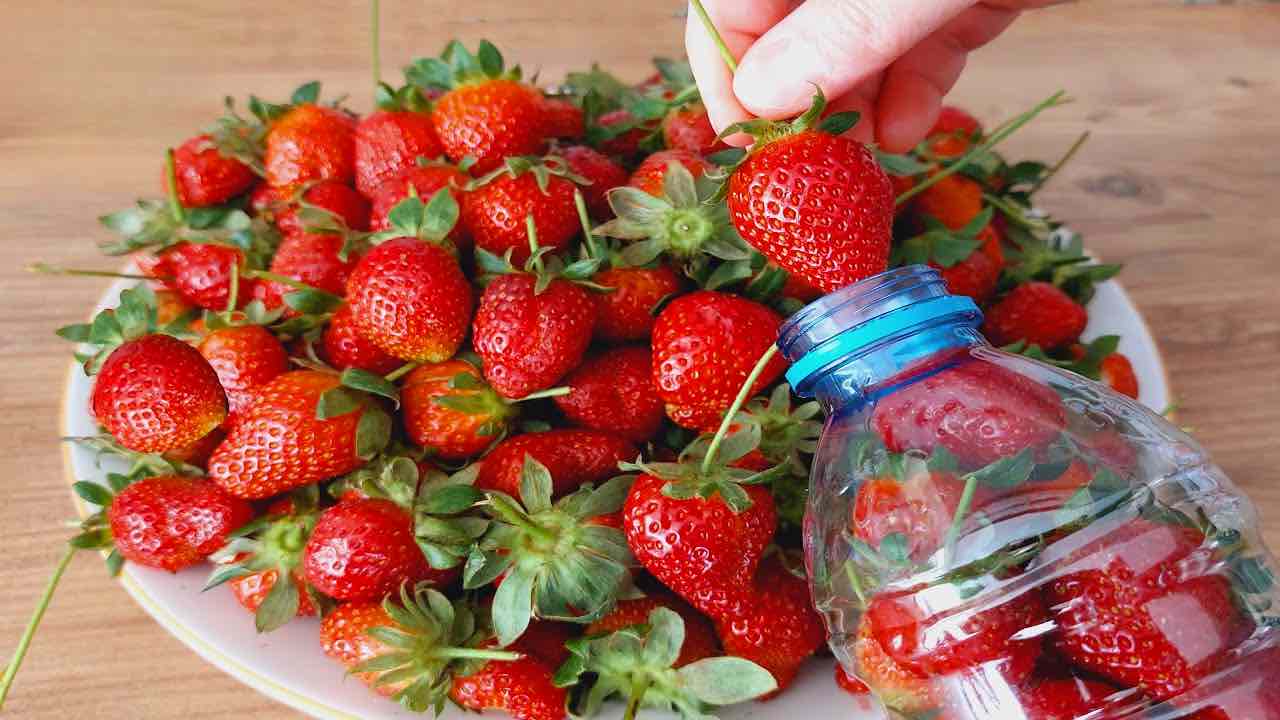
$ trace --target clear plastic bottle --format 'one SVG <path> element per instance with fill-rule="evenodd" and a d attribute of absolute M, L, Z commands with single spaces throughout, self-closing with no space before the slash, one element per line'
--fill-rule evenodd
<path fill-rule="evenodd" d="M 1192 438 L 1141 405 L 1077 375 L 990 347 L 978 331 L 982 314 L 968 298 L 949 295 L 935 270 L 915 265 L 875 276 L 814 302 L 788 321 L 779 340 L 794 391 L 822 402 L 828 415 L 813 465 L 805 531 L 806 555 L 814 599 L 828 626 L 831 647 L 846 669 L 864 681 L 895 717 L 950 719 L 1195 718 L 1199 720 L 1280 720 L 1280 595 L 1274 586 L 1277 562 L 1261 542 L 1252 506 Z"/>

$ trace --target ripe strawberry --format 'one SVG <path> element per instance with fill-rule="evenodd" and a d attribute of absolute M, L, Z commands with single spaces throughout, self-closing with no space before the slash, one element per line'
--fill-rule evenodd
<path fill-rule="evenodd" d="M 227 398 L 214 369 L 196 349 L 168 335 L 150 334 L 127 340 L 110 352 L 97 373 L 90 400 L 93 415 L 121 445 L 131 450 L 147 453 L 157 453 L 186 447 L 203 437 L 223 422 L 227 415 Z"/>
<path fill-rule="evenodd" d="M 220 427 L 215 429 L 190 445 L 163 453 L 164 459 L 175 462 L 185 463 L 203 469 L 207 469 L 208 460 L 216 448 L 225 438 L 225 434 Z"/>
<path fill-rule="evenodd" d="M 251 206 L 258 215 L 266 216 L 274 222 L 281 233 L 286 236 L 307 232 L 306 224 L 299 216 L 299 200 L 340 219 L 345 226 L 351 230 L 362 231 L 369 228 L 370 214 L 370 205 L 368 200 L 348 185 L 338 181 L 324 180 L 308 186 L 301 196 L 288 188 L 274 188 L 265 184 L 259 185 L 251 198 Z"/>
<path fill-rule="evenodd" d="M 457 209 L 450 193 L 441 189 L 427 204 L 413 197 L 401 202 L 415 214 L 414 222 L 387 233 L 396 237 L 373 248 L 361 258 L 348 280 L 348 297 L 357 327 L 363 336 L 385 352 L 406 361 L 439 362 L 453 356 L 463 341 L 471 316 L 474 301 L 472 289 L 445 237 L 452 228 Z"/>
<path fill-rule="evenodd" d="M 269 331 L 259 325 L 250 324 L 218 328 L 207 334 L 198 346 L 199 353 L 209 362 L 226 394 L 229 417 L 242 412 L 253 399 L 253 390 L 289 370 L 289 358 L 282 343 Z"/>
<path fill-rule="evenodd" d="M 645 158 L 630 176 L 628 184 L 656 197 L 664 196 L 665 176 L 671 163 L 678 163 L 684 166 L 696 181 L 714 166 L 693 151 L 672 149 L 657 152 Z"/>
<path fill-rule="evenodd" d="M 369 401 L 344 388 L 337 396 L 329 396 L 325 418 L 321 419 L 319 403 L 326 392 L 340 388 L 340 378 L 335 374 L 309 370 L 299 370 L 283 374 L 258 389 L 254 402 L 242 412 L 237 422 L 209 460 L 209 477 L 235 496 L 252 499 L 263 498 L 349 472 L 362 464 L 384 446 L 388 439 L 389 421 L 384 412 Z"/>
<path fill-rule="evenodd" d="M 652 345 L 654 382 L 672 420 L 685 427 L 704 430 L 714 429 L 758 359 L 776 340 L 781 318 L 769 308 L 741 297 L 712 291 L 698 291 L 678 298 L 665 307 L 654 324 Z M 786 366 L 780 358 L 773 358 L 749 391 L 754 394 L 773 383 Z"/>
<path fill-rule="evenodd" d="M 618 474 L 618 463 L 634 459 L 639 455 L 636 447 L 626 440 L 613 434 L 592 430 L 554 429 L 545 431 L 520 434 L 501 441 L 485 456 L 475 483 L 476 488 L 498 490 L 513 496 L 519 494 L 521 478 L 526 457 L 530 457 L 542 464 L 550 473 L 553 484 L 552 497 L 560 497 L 586 484 L 597 484 Z"/>
<path fill-rule="evenodd" d="M 331 365 L 340 370 L 355 368 L 368 371 L 377 375 L 385 375 L 395 370 L 403 364 L 400 359 L 386 353 L 360 334 L 349 303 L 344 303 L 331 317 L 323 332 L 321 340 L 322 357 Z"/>
<path fill-rule="evenodd" d="M 565 644 L 577 635 L 576 626 L 568 623 L 542 620 L 533 620 L 522 635 L 508 647 L 512 650 L 541 661 L 550 668 L 558 668 L 568 657 L 570 653 Z"/>
<path fill-rule="evenodd" d="M 865 695 L 871 692 L 869 687 L 862 681 L 846 672 L 841 664 L 837 664 L 834 671 L 835 681 L 838 687 L 847 692 L 854 695 Z"/>
<path fill-rule="evenodd" d="M 1042 679 L 1019 691 L 1016 703 L 1027 720 L 1072 720 L 1086 716 L 1104 706 L 1108 697 L 1115 693 L 1116 689 L 1102 682 L 1074 677 Z"/>
<path fill-rule="evenodd" d="M 1054 440 L 1065 426 L 1066 414 L 1061 400 L 1054 391 L 1026 377 L 989 362 L 968 359 L 916 381 L 881 399 L 872 413 L 871 424 L 891 452 L 903 452 L 912 449 L 928 453 L 940 445 L 956 456 L 964 466 L 982 466 L 1026 449 L 1042 448 Z"/>
<path fill-rule="evenodd" d="M 505 435 L 519 411 L 482 381 L 480 370 L 466 360 L 456 358 L 440 363 L 421 365 L 406 375 L 401 387 L 402 415 L 407 435 L 412 441 L 444 460 L 461 460 L 477 456 Z"/>
<path fill-rule="evenodd" d="M 607 191 L 626 184 L 630 176 L 625 169 L 607 156 L 585 145 L 574 145 L 555 150 L 556 154 L 563 157 L 569 171 L 575 175 L 582 177 L 591 183 L 580 188 L 591 216 L 598 218 L 609 217 L 612 213 L 608 202 Z"/>
<path fill-rule="evenodd" d="M 855 499 L 850 526 L 855 537 L 873 548 L 879 548 L 887 537 L 894 535 L 904 538 L 906 555 L 914 562 L 922 562 L 942 546 L 945 535 L 952 525 L 964 484 L 949 473 L 931 472 L 921 466 L 920 471 L 903 478 L 887 475 L 869 478 L 859 488 Z M 980 508 L 991 497 L 989 492 L 979 488 L 970 508 Z"/>
<path fill-rule="evenodd" d="M 349 184 L 354 179 L 355 151 L 355 124 L 350 116 L 339 110 L 310 103 L 305 103 L 294 106 L 272 124 L 266 136 L 264 163 L 266 180 L 272 186 L 285 188 L 316 180 L 333 180 Z"/>
<path fill-rule="evenodd" d="M 208 135 L 199 135 L 186 141 L 174 150 L 174 166 L 178 196 L 183 206 L 191 208 L 220 205 L 249 189 L 255 182 L 256 177 L 250 168 L 234 158 L 220 154 Z M 168 187 L 168 177 L 166 172 L 162 185 Z"/>
<path fill-rule="evenodd" d="M 545 100 L 537 89 L 522 82 L 520 68 L 504 70 L 502 56 L 492 44 L 481 40 L 478 59 L 456 41 L 451 42 L 439 58 L 421 59 L 405 72 L 410 79 L 418 84 L 447 90 L 435 102 L 431 117 L 438 139 L 450 159 L 457 162 L 468 156 L 475 158 L 474 172 L 484 173 L 499 167 L 507 157 L 536 154 L 541 151 L 550 131 Z"/>
<path fill-rule="evenodd" d="M 680 616 L 684 623 L 684 639 L 673 667 L 680 667 L 702 659 L 721 655 L 720 646 L 711 622 L 697 611 L 679 598 L 665 593 L 619 601 L 615 609 L 602 618 L 589 624 L 583 633 L 588 636 L 604 635 L 629 627 L 646 624 L 652 611 L 660 607 L 670 609 Z"/>
<path fill-rule="evenodd" d="M 253 509 L 249 504 L 224 492 L 214 484 L 201 480 L 178 476 L 157 476 L 135 481 L 120 489 L 108 503 L 105 510 L 115 553 L 123 559 L 143 566 L 163 569 L 173 572 L 199 563 L 226 543 L 229 534 L 253 518 Z"/>
<path fill-rule="evenodd" d="M 927 678 L 897 663 L 881 644 L 877 638 L 870 618 L 864 614 L 859 625 L 852 652 L 860 676 L 883 704 L 894 711 L 908 715 L 933 709 L 937 703 L 936 695 Z"/>
<path fill-rule="evenodd" d="M 390 500 L 369 498 L 343 501 L 321 513 L 304 550 L 303 567 L 307 581 L 326 595 L 342 601 L 377 601 L 406 583 L 427 582 L 435 586 L 446 586 L 458 576 L 458 569 L 438 570 L 431 567 L 416 544 L 411 513 Z"/>
<path fill-rule="evenodd" d="M 653 267 L 613 267 L 599 272 L 592 277 L 593 282 L 611 290 L 596 296 L 599 314 L 595 330 L 596 337 L 600 340 L 613 343 L 631 340 L 641 340 L 650 338 L 656 318 L 653 311 L 663 299 L 678 293 L 685 287 L 679 274 L 668 265 L 660 264 Z"/>
<path fill-rule="evenodd" d="M 787 568 L 780 554 L 774 554 L 762 561 L 754 585 L 748 588 L 746 601 L 716 619 L 716 629 L 727 654 L 751 660 L 773 674 L 779 689 L 785 689 L 795 677 L 802 663 L 822 646 L 826 639 L 825 627 L 813 607 L 807 581 Z"/>
<path fill-rule="evenodd" d="M 265 600 L 275 589 L 280 577 L 280 571 L 274 568 L 255 572 L 227 581 L 237 602 L 248 611 L 256 614 L 262 607 Z M 305 590 L 305 580 L 298 572 L 289 574 L 290 582 L 297 597 L 297 606 L 293 616 L 301 617 L 314 616 L 317 610 Z"/>
<path fill-rule="evenodd" d="M 664 415 L 663 404 L 653 384 L 650 349 L 642 346 L 614 348 L 585 360 L 579 368 L 568 375 L 563 382 L 571 391 L 555 398 L 555 402 L 569 422 L 583 427 L 611 432 L 634 442 L 641 443 L 653 438 L 660 429 Z"/>
<path fill-rule="evenodd" d="M 379 110 L 361 119 L 355 129 L 354 153 L 355 183 L 357 190 L 371 199 L 382 184 L 414 167 L 419 156 L 431 159 L 439 157 L 443 151 L 434 131 L 431 114 L 412 110 Z"/>
<path fill-rule="evenodd" d="M 515 661 L 490 661 L 471 674 L 454 676 L 450 696 L 461 707 L 472 710 L 501 710 L 517 720 L 563 720 L 566 716 L 565 706 L 567 691 L 553 683 L 554 669 L 529 655 Z"/>
<path fill-rule="evenodd" d="M 977 239 L 982 244 L 964 259 L 949 267 L 945 267 L 932 260 L 930 266 L 937 268 L 951 294 L 967 296 L 982 304 L 991 297 L 995 290 L 1004 264 L 1004 257 L 999 237 L 993 226 L 989 224 L 978 233 Z"/>
<path fill-rule="evenodd" d="M 509 398 L 520 398 L 552 386 L 569 371 L 577 366 L 590 342 L 597 312 L 595 299 L 587 289 L 567 279 L 554 278 L 539 292 L 540 278 L 534 274 L 518 273 L 499 276 L 491 281 L 482 294 L 473 325 L 473 343 L 476 351 L 483 359 L 484 378 L 502 395 Z"/>
<path fill-rule="evenodd" d="M 964 110 L 953 106 L 943 106 L 937 120 L 928 134 L 928 143 L 930 151 L 939 158 L 951 158 L 960 157 L 969 150 L 974 138 L 981 135 L 982 128 L 978 120 Z"/>
<path fill-rule="evenodd" d="M 890 247 L 894 203 L 891 183 L 871 152 L 863 144 L 825 130 L 839 131 L 848 128 L 847 115 L 838 114 L 826 119 L 818 130 L 811 127 L 826 105 L 819 92 L 810 111 L 793 124 L 776 126 L 768 134 L 769 140 L 757 143 L 729 177 L 727 201 L 731 221 L 743 238 L 781 268 L 828 293 L 886 269 Z"/>
<path fill-rule="evenodd" d="M 549 155 L 542 163 L 524 158 L 509 158 L 503 167 L 476 181 L 476 186 L 466 194 L 462 207 L 462 220 L 474 239 L 476 246 L 498 256 L 511 252 L 511 262 L 522 265 L 531 255 L 525 219 L 532 217 L 540 246 L 555 250 L 563 250 L 581 229 L 574 199 L 577 179 L 566 168 L 564 159 Z"/>
<path fill-rule="evenodd" d="M 662 131 L 666 147 L 675 150 L 682 150 L 701 155 L 708 155 L 728 148 L 723 141 L 719 140 L 704 108 L 700 104 L 670 110 L 662 122 Z"/>
<path fill-rule="evenodd" d="M 345 294 L 348 279 L 357 263 L 357 257 L 343 257 L 344 241 L 342 236 L 328 233 L 322 234 L 301 233 L 284 236 L 270 265 L 270 273 L 292 279 L 316 289 L 335 295 L 341 296 Z M 294 287 L 272 280 L 265 280 L 256 284 L 254 294 L 269 310 L 284 306 L 284 297 L 295 291 Z"/>
<path fill-rule="evenodd" d="M 236 267 L 241 275 L 238 281 L 237 307 L 242 307 L 254 294 L 254 281 L 244 276 L 245 260 L 243 253 L 238 249 L 218 244 L 181 242 L 164 250 L 154 271 L 168 278 L 167 285 L 177 291 L 189 302 L 202 308 L 217 311 L 226 311 L 230 298 L 232 268 Z"/>
<path fill-rule="evenodd" d="M 198 309 L 175 291 L 166 289 L 159 289 L 154 291 L 156 312 L 156 325 L 161 328 L 176 322 L 183 318 L 194 318 Z M 137 259 L 143 257 L 155 257 L 150 255 L 140 255 L 135 258 L 135 264 L 137 264 Z"/>
<path fill-rule="evenodd" d="M 463 205 L 466 187 L 471 178 L 455 166 L 443 163 L 428 163 L 423 165 L 414 165 L 383 183 L 372 195 L 371 229 L 377 231 L 391 230 L 392 225 L 387 216 L 393 208 L 410 195 L 410 189 L 420 198 L 427 199 L 446 186 L 459 208 Z M 447 236 L 461 252 L 471 249 L 471 237 L 464 224 L 458 222 Z"/>
<path fill-rule="evenodd" d="M 585 134 L 584 113 L 580 107 L 569 99 L 550 97 L 543 97 L 543 108 L 546 124 L 546 133 L 548 137 L 567 139 L 574 139 L 581 138 Z"/>
<path fill-rule="evenodd" d="M 983 208 L 982 188 L 975 180 L 953 173 L 925 189 L 911 201 L 914 214 L 933 217 L 947 227 L 954 230 L 962 228 L 980 214 Z"/>
<path fill-rule="evenodd" d="M 629 157 L 638 153 L 642 141 L 658 128 L 658 120 L 648 121 L 637 120 L 630 112 L 624 109 L 618 109 L 600 115 L 596 120 L 596 124 L 610 136 L 599 144 L 599 149 L 610 155 Z"/>
<path fill-rule="evenodd" d="M 1275 682 L 1275 669 L 1280 666 L 1280 645 L 1258 649 L 1237 659 L 1229 669 L 1225 669 L 1218 677 L 1174 699 L 1173 704 L 1179 708 L 1199 708 L 1196 712 L 1187 716 L 1188 720 L 1280 720 L 1280 685 Z"/>
<path fill-rule="evenodd" d="M 1139 398 L 1139 384 L 1132 364 L 1126 356 L 1117 352 L 1109 355 L 1102 360 L 1100 371 L 1102 381 L 1114 390 L 1135 400 Z"/>
<path fill-rule="evenodd" d="M 1192 527 L 1159 524 L 1135 518 L 1061 560 L 1060 571 L 1046 587 L 1046 599 L 1054 611 L 1058 628 L 1054 638 L 1056 649 L 1076 666 L 1129 687 L 1138 687 L 1157 701 L 1175 697 L 1220 668 L 1234 648 L 1252 632 L 1252 623 L 1237 610 L 1228 580 L 1211 569 L 1216 562 L 1212 548 L 1204 547 L 1205 535 Z"/>
<path fill-rule="evenodd" d="M 1078 340 L 1088 321 L 1087 310 L 1051 283 L 1034 281 L 1019 285 L 988 309 L 982 328 L 983 333 L 996 345 L 1001 346 L 1019 342 L 1037 345 L 1046 350 L 1055 350 Z"/>

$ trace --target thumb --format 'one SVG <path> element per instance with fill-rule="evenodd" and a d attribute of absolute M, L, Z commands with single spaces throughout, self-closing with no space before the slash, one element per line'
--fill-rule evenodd
<path fill-rule="evenodd" d="M 815 84 L 830 98 L 839 98 L 864 79 L 874 76 L 957 14 L 975 4 L 974 0 L 807 0 L 764 35 L 743 55 L 733 83 L 734 93 L 747 110 L 761 117 L 780 118 L 798 114 L 809 106 Z"/>

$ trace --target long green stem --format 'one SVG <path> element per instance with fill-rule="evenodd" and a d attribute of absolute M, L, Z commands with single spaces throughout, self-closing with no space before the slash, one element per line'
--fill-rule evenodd
<path fill-rule="evenodd" d="M 650 684 L 648 678 L 643 675 L 638 675 L 633 681 L 632 687 L 626 708 L 624 713 L 623 720 L 634 720 L 644 696 Z"/>
<path fill-rule="evenodd" d="M 371 45 L 373 82 L 374 88 L 377 88 L 381 82 L 380 34 L 380 4 L 379 0 L 371 0 L 370 4 L 371 18 Z"/>
<path fill-rule="evenodd" d="M 240 269 L 238 261 L 231 265 L 227 307 L 225 312 L 230 313 L 235 312 L 238 302 Z"/>
<path fill-rule="evenodd" d="M 959 501 L 955 510 L 952 523 L 947 533 L 944 543 L 944 565 L 949 566 L 952 560 L 956 543 L 972 502 L 977 486 L 977 476 L 970 474 L 967 478 Z"/>
<path fill-rule="evenodd" d="M 572 388 L 565 386 L 559 386 L 536 392 L 530 394 L 513 400 L 509 400 L 510 403 L 518 403 L 567 395 L 572 392 Z"/>
<path fill-rule="evenodd" d="M 27 271 L 45 274 L 50 274 L 78 276 L 146 280 L 152 280 L 159 279 L 151 276 L 103 271 L 65 268 L 60 266 L 51 265 L 41 262 L 31 264 L 27 267 Z"/>
<path fill-rule="evenodd" d="M 409 362 L 384 376 L 384 379 L 390 382 L 394 382 L 420 365 L 420 363 L 414 362 Z"/>
<path fill-rule="evenodd" d="M 477 648 L 443 647 L 435 650 L 431 653 L 433 657 L 443 659 L 475 659 L 505 661 L 514 661 L 523 657 L 521 653 L 510 651 L 503 651 Z"/>
<path fill-rule="evenodd" d="M 738 65 L 736 59 L 729 49 L 700 0 L 691 0 L 691 4 L 707 32 L 715 44 L 731 73 L 736 73 Z"/>
<path fill-rule="evenodd" d="M 771 344 L 768 349 L 764 352 L 745 380 L 733 402 L 728 408 L 716 433 L 711 440 L 701 465 L 701 472 L 705 475 L 711 468 L 720 445 L 727 434 L 734 417 L 750 395 L 752 388 L 766 367 L 776 354 L 778 350 L 776 344 Z"/>
<path fill-rule="evenodd" d="M 13 655 L 0 680 L 0 709 L 2 709 L 15 677 L 26 655 L 36 631 L 46 611 L 54 593 L 60 581 L 76 552 L 76 548 L 68 546 L 55 568 L 45 589 L 38 601 L 37 605 L 16 647 Z"/>
<path fill-rule="evenodd" d="M 1069 148 L 1065 154 L 1028 190 L 1028 194 L 1032 194 L 1040 189 L 1062 169 L 1078 152 L 1090 137 L 1090 132 L 1085 130 Z"/>
<path fill-rule="evenodd" d="M 263 270 L 250 270 L 243 271 L 245 276 L 260 279 L 268 280 L 282 284 L 297 290 L 303 290 L 312 291 L 328 295 L 332 294 L 309 285 L 298 280 L 287 276 Z"/>
<path fill-rule="evenodd" d="M 181 202 L 178 190 L 175 155 L 173 149 L 168 149 L 166 155 L 166 185 L 169 208 L 175 222 L 181 224 L 186 222 L 186 212 Z"/>
<path fill-rule="evenodd" d="M 1031 109 L 997 129 L 983 143 L 972 148 L 965 154 L 896 198 L 895 205 L 901 205 L 943 179 L 959 171 L 975 158 L 985 154 L 1013 133 L 1031 121 L 1043 111 L 1064 103 L 1065 91 L 1058 91 Z"/>

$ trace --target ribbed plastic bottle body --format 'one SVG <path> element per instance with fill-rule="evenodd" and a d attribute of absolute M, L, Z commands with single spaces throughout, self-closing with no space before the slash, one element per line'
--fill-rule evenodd
<path fill-rule="evenodd" d="M 1252 506 L 1191 437 L 1140 404 L 1066 371 L 993 349 L 981 339 L 968 315 L 935 312 L 840 355 L 829 348 L 824 364 L 792 382 L 819 397 L 829 413 L 813 466 L 804 540 L 814 598 L 828 625 L 833 652 L 898 716 L 917 718 L 1197 718 L 1201 720 L 1280 720 L 1280 593 L 1275 588 L 1276 562 L 1261 540 Z M 795 362 L 796 335 L 784 329 L 783 350 Z M 841 332 L 830 327 L 807 346 L 812 351 Z M 882 297 L 862 312 L 875 319 Z"/>

